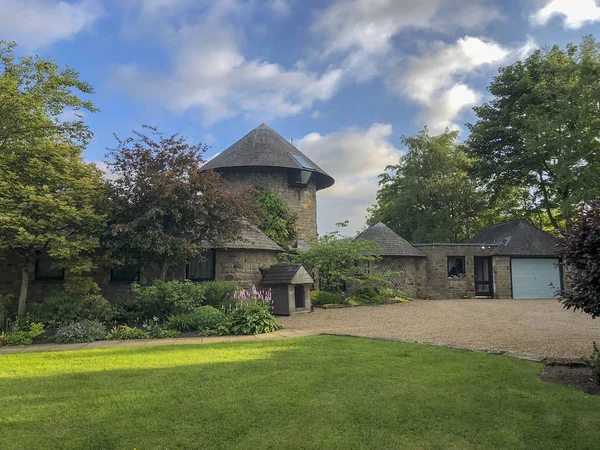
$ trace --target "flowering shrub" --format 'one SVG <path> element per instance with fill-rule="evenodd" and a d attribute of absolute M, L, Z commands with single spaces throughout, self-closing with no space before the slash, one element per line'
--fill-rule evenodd
<path fill-rule="evenodd" d="M 257 289 L 255 285 L 252 285 L 251 289 L 239 289 L 229 296 L 229 301 L 225 308 L 226 312 L 232 312 L 243 305 L 252 304 L 265 305 L 272 313 L 272 298 L 270 289 L 261 290 Z"/>
<path fill-rule="evenodd" d="M 101 340 L 105 338 L 107 332 L 105 326 L 97 320 L 82 320 L 82 321 L 69 324 L 60 327 L 55 336 L 55 341 L 58 343 L 70 344 L 75 343 L 80 343 L 93 342 L 97 340 Z"/>
<path fill-rule="evenodd" d="M 279 329 L 280 327 L 272 313 L 270 305 L 265 304 L 261 304 L 257 302 L 242 303 L 236 307 L 221 325 L 222 331 L 227 330 L 228 334 L 241 335 L 247 335 L 273 332 Z"/>
<path fill-rule="evenodd" d="M 220 308 L 227 303 L 231 294 L 237 290 L 237 286 L 235 282 L 215 281 L 211 281 L 209 282 L 205 282 L 198 284 L 204 296 L 204 300 L 201 304 L 212 306 L 216 308 Z"/>

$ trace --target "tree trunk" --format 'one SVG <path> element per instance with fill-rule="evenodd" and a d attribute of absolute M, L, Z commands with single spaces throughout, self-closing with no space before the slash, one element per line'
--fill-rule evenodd
<path fill-rule="evenodd" d="M 161 265 L 160 276 L 160 280 L 165 281 L 166 281 L 167 271 L 169 266 L 169 262 L 167 261 L 163 261 Z"/>
<path fill-rule="evenodd" d="M 543 197 L 543 201 L 547 215 L 551 223 L 555 230 L 560 231 L 560 228 L 552 212 L 549 200 L 549 197 L 543 177 L 543 175 L 541 172 L 538 174 Z"/>
<path fill-rule="evenodd" d="M 21 316 L 25 314 L 27 309 L 27 296 L 29 281 L 29 267 L 27 266 L 21 268 L 21 277 L 22 275 L 20 293 L 18 307 L 18 315 Z"/>

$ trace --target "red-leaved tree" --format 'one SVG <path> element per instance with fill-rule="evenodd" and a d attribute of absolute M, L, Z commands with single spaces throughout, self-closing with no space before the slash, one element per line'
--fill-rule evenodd
<path fill-rule="evenodd" d="M 581 207 L 578 215 L 570 225 L 560 243 L 561 253 L 569 269 L 570 289 L 562 295 L 561 300 L 567 309 L 579 310 L 592 315 L 592 317 L 600 316 L 600 199 L 592 204 Z"/>
<path fill-rule="evenodd" d="M 160 279 L 165 280 L 168 268 L 200 253 L 205 242 L 218 242 L 236 238 L 244 224 L 251 207 L 247 193 L 227 191 L 221 176 L 213 171 L 200 171 L 206 146 L 189 144 L 186 139 L 178 134 L 166 136 L 155 127 L 143 126 L 143 131 L 133 131 L 133 135 L 123 140 L 115 135 L 118 145 L 113 149 L 108 149 L 106 162 L 111 173 L 111 179 L 107 181 L 110 216 L 110 221 L 105 246 L 111 259 L 141 267 L 154 266 L 160 268 Z"/>

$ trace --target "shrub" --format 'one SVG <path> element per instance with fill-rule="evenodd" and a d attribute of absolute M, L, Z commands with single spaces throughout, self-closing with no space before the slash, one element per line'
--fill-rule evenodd
<path fill-rule="evenodd" d="M 29 333 L 24 331 L 17 331 L 3 335 L 3 345 L 8 346 L 32 345 L 33 340 Z"/>
<path fill-rule="evenodd" d="M 360 304 L 381 304 L 385 303 L 390 299 L 387 295 L 379 293 L 374 289 L 365 287 L 354 290 L 351 296 L 352 300 Z"/>
<path fill-rule="evenodd" d="M 560 243 L 561 255 L 568 265 L 568 275 L 571 286 L 569 292 L 563 293 L 560 300 L 567 309 L 580 310 L 595 317 L 600 315 L 600 199 L 590 205 L 581 208 L 577 217 L 568 228 Z"/>
<path fill-rule="evenodd" d="M 591 366 L 594 376 L 596 383 L 600 385 L 600 350 L 596 342 L 594 340 L 593 345 L 593 351 L 591 357 L 586 362 Z"/>
<path fill-rule="evenodd" d="M 230 334 L 239 335 L 247 335 L 273 332 L 279 329 L 279 325 L 272 313 L 269 305 L 253 302 L 248 303 L 242 303 L 236 307 L 220 326 L 221 331 L 226 331 Z"/>
<path fill-rule="evenodd" d="M 343 295 L 338 293 L 333 293 L 322 291 L 313 291 L 318 293 L 314 297 L 313 301 L 311 292 L 311 302 L 315 305 L 321 306 L 327 304 L 342 304 L 344 300 Z"/>
<path fill-rule="evenodd" d="M 77 319 L 94 320 L 101 322 L 107 322 L 115 319 L 116 314 L 116 310 L 114 306 L 100 294 L 87 294 L 81 299 L 81 303 L 78 305 L 77 312 Z"/>
<path fill-rule="evenodd" d="M 81 320 L 97 320 L 103 322 L 113 320 L 116 314 L 116 310 L 102 295 L 90 293 L 86 294 L 76 294 L 65 291 L 63 292 L 56 292 L 49 295 L 39 304 L 34 307 L 33 314 L 36 319 L 44 323 L 52 325 L 74 322 Z"/>
<path fill-rule="evenodd" d="M 169 316 L 167 324 L 171 328 L 180 331 L 202 331 L 206 329 L 214 329 L 222 322 L 225 317 L 224 313 L 213 307 L 208 305 L 206 306 L 202 306 L 189 313 Z"/>
<path fill-rule="evenodd" d="M 126 317 L 133 319 L 149 320 L 155 317 L 166 317 L 173 314 L 179 314 L 189 312 L 201 305 L 204 299 L 203 289 L 201 284 L 196 284 L 190 281 L 172 281 L 166 282 L 159 280 L 155 280 L 152 285 L 142 286 L 136 283 L 132 285 L 133 300 L 131 302 L 124 304 L 126 311 Z"/>
<path fill-rule="evenodd" d="M 121 325 L 114 328 L 110 331 L 106 337 L 107 340 L 119 340 L 142 339 L 150 339 L 150 333 L 134 327 L 130 327 L 126 325 Z"/>
<path fill-rule="evenodd" d="M 32 314 L 37 320 L 50 325 L 55 325 L 63 323 L 76 321 L 78 313 L 78 303 L 81 297 L 65 292 L 55 292 L 44 298 L 42 302 L 34 306 Z"/>
<path fill-rule="evenodd" d="M 238 289 L 235 282 L 222 282 L 213 281 L 201 283 L 199 286 L 204 295 L 204 299 L 203 304 L 215 307 L 216 308 L 220 308 L 227 304 L 231 295 L 233 295 Z"/>
<path fill-rule="evenodd" d="M 171 338 L 175 338 L 179 336 L 179 331 L 173 329 L 169 329 L 161 326 L 156 323 L 148 323 L 143 325 L 143 330 L 148 333 L 150 338 L 155 339 Z"/>
<path fill-rule="evenodd" d="M 44 333 L 44 325 L 41 323 L 31 322 L 28 316 L 24 316 L 15 322 L 15 331 L 11 333 L 3 334 L 0 345 L 10 346 L 27 345 L 31 345 L 34 338 Z"/>
<path fill-rule="evenodd" d="M 79 322 L 74 322 L 60 327 L 55 334 L 55 341 L 58 343 L 67 344 L 92 342 L 104 339 L 106 336 L 107 330 L 103 324 L 96 320 L 83 320 Z"/>

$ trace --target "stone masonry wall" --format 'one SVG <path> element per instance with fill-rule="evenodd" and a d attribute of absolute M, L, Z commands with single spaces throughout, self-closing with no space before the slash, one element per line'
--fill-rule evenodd
<path fill-rule="evenodd" d="M 419 246 L 419 249 L 428 254 L 425 266 L 425 282 L 426 288 L 422 294 L 423 298 L 439 299 L 462 298 L 466 296 L 469 289 L 474 289 L 474 256 L 491 256 L 491 249 L 477 246 L 469 246 L 436 244 L 429 246 Z M 510 286 L 510 261 L 507 267 L 503 257 L 493 257 L 494 276 L 494 283 L 498 290 L 494 292 L 496 298 L 511 298 L 510 287 L 507 291 L 506 282 Z M 464 257 L 466 278 L 462 279 L 448 278 L 447 260 L 448 256 Z M 497 258 L 498 263 L 494 262 Z"/>
<path fill-rule="evenodd" d="M 384 256 L 373 264 L 377 271 L 387 271 L 402 272 L 402 275 L 395 277 L 392 281 L 393 286 L 406 292 L 407 295 L 412 298 L 419 298 L 424 285 L 424 278 L 422 275 L 422 262 L 424 262 L 425 258 L 398 256 Z"/>
<path fill-rule="evenodd" d="M 254 284 L 258 284 L 262 278 L 260 269 L 268 267 L 275 264 L 277 252 L 264 250 L 232 249 L 227 250 L 221 249 L 216 250 L 216 281 L 234 281 L 242 288 L 247 288 Z"/>
<path fill-rule="evenodd" d="M 511 264 L 510 257 L 508 256 L 494 256 L 492 261 L 493 265 L 494 283 L 494 298 L 512 298 Z"/>
<path fill-rule="evenodd" d="M 251 171 L 243 170 L 237 171 L 229 170 L 225 170 L 221 172 L 224 178 L 229 184 L 230 188 L 247 188 L 259 185 L 269 189 L 285 201 L 290 213 L 296 217 L 295 228 L 298 239 L 303 239 L 307 241 L 317 236 L 316 188 L 315 181 L 311 178 L 307 187 L 303 188 L 290 187 L 288 184 L 288 178 L 287 169 L 279 168 L 269 168 L 262 169 L 256 168 Z"/>

